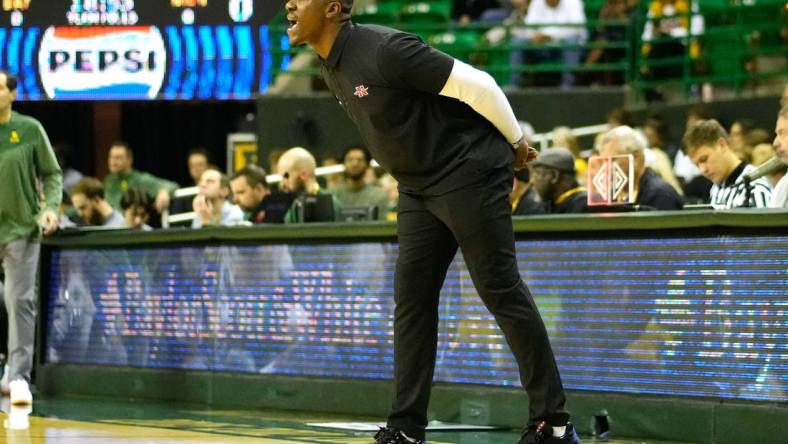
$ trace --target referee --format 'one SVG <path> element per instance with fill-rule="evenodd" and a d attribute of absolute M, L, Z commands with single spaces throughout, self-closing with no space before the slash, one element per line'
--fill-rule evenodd
<path fill-rule="evenodd" d="M 537 153 L 528 145 L 507 100 L 491 76 L 425 45 L 418 37 L 385 27 L 356 25 L 349 21 L 353 0 L 288 0 L 286 4 L 290 45 L 308 44 L 321 58 L 323 76 L 332 92 L 357 126 L 373 157 L 399 181 L 398 235 L 399 249 L 395 281 L 395 397 L 386 427 L 375 435 L 376 444 L 424 443 L 430 389 L 434 371 L 437 342 L 439 293 L 449 266 L 459 246 L 462 251 L 476 289 L 502 329 L 520 368 L 520 377 L 530 400 L 529 424 L 519 443 L 571 444 L 579 442 L 564 407 L 565 395 L 544 324 L 530 293 L 519 275 L 516 259 L 509 196 L 513 181 L 513 168 L 522 169 Z"/>

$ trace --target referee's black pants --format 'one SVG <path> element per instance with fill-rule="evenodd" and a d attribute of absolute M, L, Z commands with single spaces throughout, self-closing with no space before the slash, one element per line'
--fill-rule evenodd
<path fill-rule="evenodd" d="M 565 395 L 544 324 L 528 289 L 521 279 L 517 266 L 509 196 L 513 181 L 512 168 L 502 168 L 490 172 L 476 183 L 439 196 L 424 196 L 405 193 L 400 194 L 398 217 L 399 256 L 396 269 L 394 338 L 395 360 L 395 398 L 387 425 L 401 430 L 411 437 L 423 440 L 427 423 L 427 411 L 436 358 L 439 294 L 449 267 L 459 245 L 477 291 L 502 330 L 519 366 L 520 377 L 529 399 L 529 420 L 545 420 L 559 426 L 566 423 L 568 415 L 564 409 Z"/>

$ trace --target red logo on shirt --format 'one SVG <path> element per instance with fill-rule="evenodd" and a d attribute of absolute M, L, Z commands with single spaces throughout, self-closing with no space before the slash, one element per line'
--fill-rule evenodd
<path fill-rule="evenodd" d="M 360 98 L 362 98 L 369 95 L 368 90 L 368 88 L 363 85 L 358 85 L 355 89 L 354 95 Z"/>

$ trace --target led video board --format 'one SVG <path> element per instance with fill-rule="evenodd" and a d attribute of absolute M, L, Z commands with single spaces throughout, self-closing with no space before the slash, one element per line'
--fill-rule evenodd
<path fill-rule="evenodd" d="M 270 82 L 272 58 L 269 23 L 283 7 L 279 2 L 247 0 L 160 0 L 140 1 L 126 0 L 0 0 L 0 67 L 19 76 L 19 100 L 98 100 L 199 99 L 248 99 L 265 90 Z"/>
<path fill-rule="evenodd" d="M 332 243 L 313 245 L 280 245 L 54 250 L 48 269 L 49 282 L 45 360 L 50 364 L 80 364 L 241 372 L 331 378 L 387 379 L 392 377 L 393 274 L 398 246 L 392 243 Z M 788 296 L 785 290 L 788 279 L 788 236 L 723 236 L 604 239 L 522 240 L 517 242 L 518 261 L 549 331 L 564 384 L 568 389 L 623 393 L 784 401 L 788 392 Z M 436 378 L 439 382 L 519 387 L 519 373 L 500 330 L 479 299 L 460 254 L 449 270 L 441 298 Z"/>

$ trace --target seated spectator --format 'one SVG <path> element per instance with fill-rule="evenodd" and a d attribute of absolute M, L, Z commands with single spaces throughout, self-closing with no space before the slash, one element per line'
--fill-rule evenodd
<path fill-rule="evenodd" d="M 208 150 L 202 147 L 196 147 L 189 151 L 187 159 L 187 167 L 191 182 L 188 186 L 198 186 L 200 178 L 203 172 L 211 167 L 216 168 L 211 164 Z M 179 214 L 191 212 L 193 199 L 192 195 L 184 195 L 186 196 L 172 197 L 169 208 L 170 214 Z"/>
<path fill-rule="evenodd" d="M 245 212 L 248 220 L 253 224 L 272 223 L 284 223 L 284 217 L 293 199 L 281 199 L 281 194 L 272 196 L 266 177 L 266 172 L 261 167 L 254 165 L 248 165 L 232 176 L 230 183 L 233 196 L 233 202 Z"/>
<path fill-rule="evenodd" d="M 510 64 L 514 69 L 526 64 L 530 65 L 545 62 L 560 62 L 566 69 L 579 65 L 583 51 L 578 48 L 565 48 L 561 46 L 583 44 L 587 40 L 586 19 L 583 5 L 580 0 L 534 0 L 530 3 L 524 23 L 527 27 L 520 32 L 514 33 L 512 37 L 512 43 L 539 45 L 539 48 L 511 52 L 510 59 Z M 575 85 L 575 75 L 570 71 L 562 71 L 559 84 L 563 87 L 569 87 Z M 515 86 L 520 86 L 522 82 L 522 75 L 516 71 L 510 78 L 510 83 Z M 538 86 L 553 86 L 557 83 L 550 78 L 546 82 L 538 81 L 534 83 Z"/>
<path fill-rule="evenodd" d="M 71 198 L 72 203 L 75 210 L 82 222 L 82 226 L 101 226 L 111 228 L 122 228 L 126 226 L 124 219 L 120 212 L 116 211 L 105 199 L 104 187 L 98 179 L 91 177 L 85 177 L 78 182 L 72 189 Z"/>
<path fill-rule="evenodd" d="M 651 169 L 646 166 L 646 153 L 645 138 L 639 135 L 635 130 L 628 126 L 620 126 L 605 133 L 601 138 L 599 152 L 600 156 L 632 155 L 634 164 L 634 193 L 636 197 L 635 204 L 641 206 L 661 210 L 680 210 L 683 206 L 682 199 L 674 188 L 661 178 Z"/>
<path fill-rule="evenodd" d="M 574 157 L 570 151 L 564 148 L 551 148 L 543 151 L 536 160 L 532 162 L 530 175 L 532 186 L 545 204 L 544 212 L 549 214 L 564 213 L 581 213 L 589 211 L 587 203 L 588 198 L 586 190 L 577 183 Z"/>
<path fill-rule="evenodd" d="M 176 183 L 163 179 L 158 178 L 150 174 L 138 171 L 133 169 L 133 154 L 129 146 L 124 142 L 119 141 L 112 144 L 109 150 L 108 164 L 110 174 L 104 178 L 104 187 L 106 191 L 106 199 L 113 208 L 120 209 L 120 201 L 124 192 L 131 188 L 140 188 L 155 198 L 154 208 L 160 213 L 169 208 L 171 193 L 179 187 Z"/>
<path fill-rule="evenodd" d="M 596 134 L 594 141 L 594 147 L 593 151 L 597 153 L 599 152 L 600 142 L 605 133 L 614 128 L 621 126 L 627 126 L 634 127 L 635 125 L 634 118 L 630 112 L 623 107 L 616 107 L 607 113 L 606 118 L 607 130 Z"/>
<path fill-rule="evenodd" d="M 649 61 L 658 62 L 662 59 L 682 57 L 689 51 L 688 55 L 693 58 L 698 58 L 700 51 L 697 42 L 687 38 L 690 34 L 694 37 L 701 35 L 704 31 L 704 18 L 699 12 L 698 3 L 694 0 L 652 0 L 649 5 L 646 23 L 642 35 L 644 44 L 642 51 L 644 58 Z M 643 73 L 648 80 L 660 80 L 678 78 L 683 75 L 684 61 L 656 65 L 642 64 Z M 646 99 L 650 101 L 663 100 L 663 92 L 658 89 L 653 89 L 646 92 Z"/>
<path fill-rule="evenodd" d="M 296 198 L 284 218 L 285 223 L 297 223 L 305 221 L 304 206 L 305 198 L 309 196 L 326 195 L 331 196 L 333 207 L 333 220 L 339 219 L 342 206 L 335 196 L 322 190 L 319 185 L 315 176 L 316 162 L 314 157 L 305 148 L 295 147 L 286 151 L 278 160 L 278 172 L 282 177 L 279 187 L 280 191 L 294 194 Z"/>
<path fill-rule="evenodd" d="M 497 45 L 506 38 L 507 34 L 506 26 L 514 26 L 523 24 L 527 13 L 530 2 L 530 0 L 511 0 L 511 9 L 506 17 L 501 20 L 500 21 L 503 26 L 496 26 L 488 30 L 485 34 L 485 39 L 492 45 Z M 523 33 L 524 29 L 515 27 L 510 31 L 514 34 Z M 490 20 L 485 20 L 485 17 L 482 17 L 482 21 L 492 21 Z"/>
<path fill-rule="evenodd" d="M 216 169 L 210 168 L 203 173 L 199 183 L 199 192 L 193 200 L 193 210 L 197 214 L 192 223 L 192 228 L 200 228 L 204 226 L 227 226 L 238 225 L 244 221 L 243 211 L 228 201 L 230 193 L 230 187 L 228 177 Z"/>
<path fill-rule="evenodd" d="M 194 186 L 198 186 L 201 177 L 205 170 L 211 167 L 210 155 L 207 149 L 203 147 L 195 147 L 188 152 L 187 162 L 188 172 Z"/>
<path fill-rule="evenodd" d="M 729 134 L 730 146 L 736 153 L 741 153 L 739 157 L 743 160 L 749 160 L 748 156 L 744 155 L 746 148 L 746 135 L 755 128 L 754 122 L 750 119 L 738 119 L 732 123 L 729 129 Z"/>
<path fill-rule="evenodd" d="M 648 117 L 642 128 L 650 148 L 662 151 L 667 155 L 670 165 L 673 165 L 674 160 L 680 148 L 678 144 L 672 142 L 669 127 L 662 116 L 654 114 Z"/>
<path fill-rule="evenodd" d="M 776 135 L 773 144 L 775 151 L 775 155 L 779 157 L 783 162 L 788 165 L 788 95 L 784 94 L 785 101 L 781 109 L 778 114 L 775 131 Z M 769 206 L 773 208 L 788 208 L 788 174 L 785 174 L 778 182 L 774 189 L 772 197 Z M 786 86 L 785 92 L 788 93 L 788 86 Z"/>
<path fill-rule="evenodd" d="M 674 172 L 681 182 L 686 202 L 691 203 L 709 203 L 709 195 L 712 184 L 705 176 L 703 176 L 698 168 L 687 155 L 683 149 L 679 149 L 673 161 L 674 168 Z M 711 111 L 705 104 L 697 104 L 690 107 L 687 112 L 685 124 L 685 132 L 696 123 L 702 120 L 707 120 L 714 117 Z"/>
<path fill-rule="evenodd" d="M 332 191 L 343 182 L 343 178 L 341 173 L 333 173 L 322 176 L 327 190 Z M 339 165 L 339 161 L 336 157 L 332 156 L 328 156 L 323 159 L 321 166 L 326 167 L 332 166 Z"/>
<path fill-rule="evenodd" d="M 771 188 L 766 178 L 762 177 L 751 182 L 748 187 L 744 176 L 756 169 L 752 166 L 741 160 L 730 147 L 727 133 L 718 121 L 712 119 L 700 121 L 688 129 L 683 138 L 684 146 L 688 155 L 699 168 L 702 174 L 713 183 L 710 193 L 711 203 L 715 209 L 726 209 L 742 207 L 767 207 L 771 195 Z"/>
<path fill-rule="evenodd" d="M 137 188 L 131 188 L 124 193 L 121 202 L 121 207 L 126 228 L 137 230 L 149 231 L 153 229 L 147 224 L 152 208 L 152 199 L 145 191 Z"/>
<path fill-rule="evenodd" d="M 517 216 L 533 214 L 544 214 L 546 211 L 545 206 L 538 194 L 534 189 L 530 180 L 530 170 L 526 168 L 515 172 L 513 188 L 510 197 L 513 215 Z"/>
<path fill-rule="evenodd" d="M 762 144 L 770 144 L 772 140 L 770 132 L 762 128 L 753 128 L 745 134 L 741 158 L 746 161 L 751 163 L 752 157 L 752 151 L 755 146 Z"/>
<path fill-rule="evenodd" d="M 684 195 L 684 189 L 673 168 L 673 160 L 679 149 L 678 145 L 669 142 L 670 138 L 667 125 L 662 117 L 657 115 L 652 115 L 647 118 L 642 130 L 642 134 L 646 142 L 646 166 L 650 167 L 659 176 L 673 187 L 679 195 Z"/>
<path fill-rule="evenodd" d="M 365 177 L 370 169 L 370 165 L 372 160 L 371 155 L 367 149 L 362 147 L 350 147 L 343 153 L 343 161 L 345 169 L 344 180 L 330 191 L 338 199 L 344 208 L 376 207 L 377 220 L 386 220 L 388 209 L 388 197 L 383 189 L 377 185 L 366 183 Z"/>
<path fill-rule="evenodd" d="M 451 17 L 461 25 L 466 25 L 471 23 L 471 22 L 479 20 L 486 11 L 493 10 L 499 10 L 501 6 L 498 0 L 453 0 L 452 5 L 452 12 Z"/>
<path fill-rule="evenodd" d="M 599 12 L 596 29 L 594 30 L 592 40 L 595 45 L 604 45 L 614 43 L 628 43 L 628 29 L 631 25 L 632 5 L 628 0 L 607 0 Z M 617 63 L 625 59 L 627 50 L 623 47 L 615 48 L 594 47 L 588 51 L 585 60 L 586 65 Z M 607 71 L 591 72 L 585 75 L 591 84 L 602 85 L 623 85 L 625 81 L 623 70 L 605 70 Z"/>

